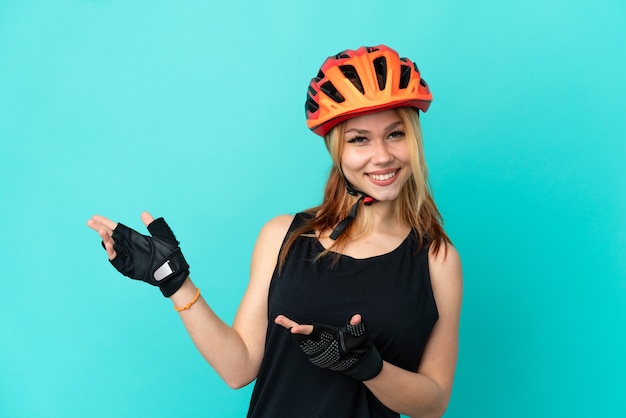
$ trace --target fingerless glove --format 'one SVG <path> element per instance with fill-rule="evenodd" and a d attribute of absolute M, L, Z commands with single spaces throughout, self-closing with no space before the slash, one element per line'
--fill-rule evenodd
<path fill-rule="evenodd" d="M 169 297 L 179 289 L 189 274 L 189 267 L 179 247 L 179 243 L 163 218 L 158 218 L 148 225 L 148 230 L 152 236 L 146 236 L 120 223 L 113 231 L 114 249 L 117 254 L 110 262 L 122 274 L 133 279 L 142 281 L 158 287 L 165 297 Z"/>
<path fill-rule="evenodd" d="M 355 379 L 362 381 L 371 379 L 379 374 L 383 365 L 381 356 L 375 346 L 371 343 L 367 329 L 363 322 L 357 325 L 348 324 L 344 327 L 338 328 L 323 324 L 313 323 L 313 330 L 310 335 L 298 334 L 293 334 L 301 349 L 306 355 L 311 363 L 319 367 L 341 372 Z"/>

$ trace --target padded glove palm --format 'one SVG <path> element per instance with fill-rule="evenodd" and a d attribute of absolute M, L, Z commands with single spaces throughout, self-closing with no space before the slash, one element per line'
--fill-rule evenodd
<path fill-rule="evenodd" d="M 298 341 L 301 349 L 307 356 L 310 362 L 319 367 L 341 372 L 355 379 L 363 381 L 368 380 L 378 375 L 382 368 L 382 359 L 377 349 L 371 342 L 365 325 L 362 321 L 359 325 L 348 324 L 344 327 L 338 328 L 323 324 L 313 323 L 313 330 L 310 335 L 300 334 L 293 334 L 294 338 Z"/>

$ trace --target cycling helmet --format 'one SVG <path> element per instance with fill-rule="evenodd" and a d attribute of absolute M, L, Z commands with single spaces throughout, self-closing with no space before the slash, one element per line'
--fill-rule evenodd
<path fill-rule="evenodd" d="M 315 133 L 323 137 L 335 126 L 350 117 L 375 111 L 407 106 L 426 112 L 432 100 L 432 95 L 427 84 L 421 77 L 417 66 L 407 58 L 400 58 L 396 51 L 384 45 L 373 47 L 361 47 L 356 50 L 346 50 L 326 59 L 321 67 L 317 76 L 310 81 L 305 108 L 308 127 Z"/>

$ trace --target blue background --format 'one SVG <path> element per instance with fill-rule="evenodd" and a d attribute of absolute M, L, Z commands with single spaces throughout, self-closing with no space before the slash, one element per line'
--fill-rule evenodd
<path fill-rule="evenodd" d="M 247 282 L 249 256 L 258 231 L 269 218 L 318 204 L 330 162 L 321 141 L 305 128 L 303 106 L 307 84 L 327 56 L 348 48 L 386 43 L 418 63 L 436 98 L 423 123 L 432 186 L 447 227 L 464 260 L 465 292 L 457 379 L 446 417 L 626 417 L 624 395 L 626 368 L 626 207 L 625 168 L 626 55 L 624 51 L 626 8 L 624 1 L 391 1 L 278 1 L 250 2 L 70 0 L 58 1 L 0 0 L 0 417 L 154 417 L 181 416 L 244 417 L 252 386 L 235 392 L 227 387 L 196 351 L 169 302 L 154 288 L 121 277 L 109 266 L 95 234 L 84 223 L 95 212 L 141 229 L 140 212 L 146 209 L 170 222 L 192 267 L 192 276 L 215 311 L 230 323 Z"/>

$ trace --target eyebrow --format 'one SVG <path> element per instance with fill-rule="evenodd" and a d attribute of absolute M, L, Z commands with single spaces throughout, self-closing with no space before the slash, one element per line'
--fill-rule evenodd
<path fill-rule="evenodd" d="M 388 125 L 384 128 L 384 131 L 387 132 L 394 129 L 403 124 L 403 122 L 399 120 L 400 121 L 393 122 Z M 359 134 L 365 134 L 370 133 L 370 131 L 365 129 L 353 128 L 346 130 L 345 133 L 353 132 Z"/>

